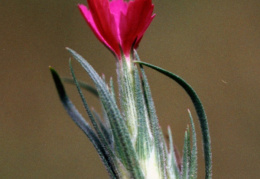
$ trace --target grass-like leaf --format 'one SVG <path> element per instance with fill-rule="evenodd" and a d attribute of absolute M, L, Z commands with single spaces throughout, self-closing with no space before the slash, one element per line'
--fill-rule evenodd
<path fill-rule="evenodd" d="M 69 64 L 72 76 L 75 84 L 77 88 L 79 94 L 83 103 L 85 109 L 95 130 L 98 137 L 105 152 L 107 153 L 108 157 L 109 160 L 111 164 L 111 169 L 112 167 L 114 171 L 117 175 L 119 178 L 119 172 L 117 171 L 116 160 L 114 153 L 112 152 L 110 147 L 109 142 L 100 129 L 99 126 L 96 121 L 86 101 L 80 88 L 80 86 L 77 80 L 72 66 L 71 62 L 70 60 Z"/>
<path fill-rule="evenodd" d="M 134 178 L 144 178 L 142 171 L 140 169 L 139 163 L 132 143 L 125 123 L 116 104 L 107 87 L 103 80 L 100 77 L 92 67 L 86 60 L 73 50 L 68 48 L 67 49 L 73 56 L 82 66 L 86 71 L 95 84 L 101 100 L 104 106 L 104 108 L 107 114 L 110 121 L 111 127 L 113 130 L 114 136 L 117 136 L 118 138 L 116 145 L 121 152 L 121 159 L 124 164 Z"/>
<path fill-rule="evenodd" d="M 58 74 L 54 69 L 50 67 L 50 70 L 57 89 L 60 99 L 63 103 L 64 107 L 72 119 L 78 126 L 86 135 L 89 139 L 97 151 L 109 174 L 111 178 L 118 178 L 117 175 L 111 166 L 110 160 L 100 141 L 94 132 L 89 125 L 78 111 L 73 104 L 69 99 L 66 93 L 60 78 Z"/>
<path fill-rule="evenodd" d="M 174 149 L 173 139 L 172 137 L 172 133 L 170 127 L 168 127 L 169 144 L 169 159 L 168 157 L 169 162 L 168 164 L 170 168 L 169 167 L 170 171 L 170 174 L 174 176 L 170 177 L 170 178 L 174 178 L 175 177 L 176 179 L 180 179 L 180 172 L 177 161 L 176 156 Z"/>
<path fill-rule="evenodd" d="M 163 145 L 164 145 L 162 141 L 165 140 L 161 137 L 161 133 L 158 120 L 156 113 L 155 106 L 153 101 L 149 84 L 144 70 L 141 64 L 140 67 L 140 68 L 142 76 L 142 80 L 145 98 L 147 105 L 150 121 L 151 128 L 154 139 L 155 144 L 157 151 L 158 161 L 160 169 L 163 173 L 164 178 L 166 178 L 166 157 L 164 154 L 164 150 Z M 135 54 L 135 55 L 138 61 L 137 61 L 140 65 L 140 59 L 136 51 Z"/>
<path fill-rule="evenodd" d="M 113 137 L 110 131 L 110 128 L 107 128 L 104 124 L 99 114 L 93 109 L 92 108 L 93 115 L 97 122 L 104 136 L 108 142 L 109 145 L 112 145 L 113 141 L 112 140 Z"/>
<path fill-rule="evenodd" d="M 190 154 L 190 139 L 189 130 L 187 127 L 187 131 L 186 129 L 185 133 L 184 146 L 183 151 L 183 155 L 182 170 L 182 179 L 188 179 L 189 177 L 189 170 Z"/>
<path fill-rule="evenodd" d="M 192 148 L 190 162 L 190 166 L 189 175 L 190 179 L 196 179 L 197 177 L 197 164 L 198 166 L 197 161 L 197 143 L 195 127 L 194 123 L 190 110 L 188 110 L 191 124 L 192 132 Z"/>
<path fill-rule="evenodd" d="M 97 97 L 98 97 L 98 93 L 96 89 L 92 86 L 84 82 L 80 81 L 78 81 L 79 86 L 83 89 L 84 89 Z M 66 83 L 73 84 L 73 85 L 75 84 L 73 79 L 69 78 L 62 78 L 62 81 Z"/>
<path fill-rule="evenodd" d="M 205 162 L 205 171 L 206 175 L 205 178 L 208 179 L 212 178 L 212 161 L 211 144 L 209 130 L 206 114 L 204 110 L 203 106 L 198 96 L 191 86 L 181 78 L 178 76 L 166 70 L 148 63 L 143 62 L 139 61 L 135 61 L 135 63 L 139 63 L 140 65 L 144 65 L 158 71 L 159 72 L 167 76 L 177 82 L 187 93 L 190 97 L 193 103 L 197 113 L 200 123 L 203 139 L 203 143 Z"/>
<path fill-rule="evenodd" d="M 110 86 L 109 90 L 110 88 L 110 92 L 114 100 L 115 101 L 116 101 L 116 97 L 114 87 L 113 79 L 111 76 L 109 83 L 109 88 Z"/>
<path fill-rule="evenodd" d="M 135 86 L 134 91 L 135 89 L 135 98 L 137 114 L 138 127 L 138 131 L 136 145 L 136 150 L 138 154 L 140 159 L 146 159 L 148 158 L 151 151 L 151 139 L 149 135 L 151 132 L 149 127 L 148 116 L 145 103 L 142 89 L 139 75 L 138 70 L 136 66 L 134 66 L 134 72 Z"/>

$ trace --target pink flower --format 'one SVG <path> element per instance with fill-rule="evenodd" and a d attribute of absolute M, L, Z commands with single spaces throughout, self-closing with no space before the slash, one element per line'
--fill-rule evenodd
<path fill-rule="evenodd" d="M 155 16 L 153 13 L 154 5 L 152 4 L 152 0 L 131 0 L 127 2 L 123 0 L 87 0 L 89 7 L 88 9 L 85 5 L 78 5 L 79 8 L 86 21 L 98 39 L 106 46 L 116 55 L 118 59 L 121 59 L 121 49 L 126 57 L 129 57 L 132 50 L 137 48 L 146 30 Z"/>

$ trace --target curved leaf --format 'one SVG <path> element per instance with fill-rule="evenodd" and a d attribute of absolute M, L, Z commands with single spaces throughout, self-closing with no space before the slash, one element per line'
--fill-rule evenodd
<path fill-rule="evenodd" d="M 75 75 L 74 70 L 71 63 L 71 59 L 69 62 L 69 64 L 70 68 L 73 79 L 76 86 L 79 94 L 83 103 L 85 109 L 95 130 L 97 135 L 104 150 L 108 156 L 109 161 L 111 165 L 111 167 L 114 171 L 117 177 L 119 178 L 119 171 L 117 170 L 116 157 L 112 151 L 110 146 L 109 143 L 109 142 L 100 129 L 86 101 L 80 88 L 79 82 L 77 80 Z"/>
<path fill-rule="evenodd" d="M 203 106 L 198 96 L 191 86 L 181 78 L 178 76 L 166 70 L 148 63 L 143 62 L 139 61 L 135 61 L 135 63 L 149 67 L 167 76 L 177 82 L 187 93 L 190 97 L 193 103 L 197 113 L 200 123 L 203 139 L 204 154 L 205 160 L 205 169 L 206 174 L 205 178 L 208 179 L 212 178 L 212 163 L 211 144 L 209 130 L 206 114 L 204 110 Z"/>
<path fill-rule="evenodd" d="M 156 114 L 155 106 L 153 100 L 149 84 L 144 70 L 141 65 L 140 67 L 141 69 L 143 90 L 144 90 L 145 101 L 147 106 L 148 113 L 150 118 L 151 130 L 154 138 L 156 149 L 158 162 L 159 162 L 160 171 L 162 171 L 162 174 L 164 178 L 168 178 L 166 176 L 166 158 L 165 153 L 164 140 L 161 134 L 162 133 L 159 125 L 158 118 Z M 137 52 L 135 52 L 135 55 L 139 63 L 140 62 L 141 62 Z"/>
<path fill-rule="evenodd" d="M 78 81 L 79 86 L 84 89 L 88 91 L 92 94 L 96 96 L 97 97 L 98 97 L 98 93 L 96 89 L 92 86 L 84 82 L 80 81 Z M 69 78 L 62 78 L 62 81 L 66 83 L 72 84 L 73 85 L 75 84 L 73 79 Z"/>
<path fill-rule="evenodd" d="M 143 174 L 140 168 L 136 153 L 135 154 L 134 148 L 125 123 L 117 106 L 116 103 L 111 95 L 107 86 L 90 64 L 81 56 L 76 52 L 70 48 L 66 48 L 73 56 L 82 66 L 88 74 L 95 84 L 101 101 L 107 114 L 110 121 L 111 127 L 112 129 L 113 127 L 114 137 L 118 137 L 119 138 L 114 140 L 119 143 L 115 144 L 120 150 L 119 154 L 121 154 L 121 160 L 125 162 L 123 163 L 127 166 L 126 167 L 131 173 L 133 178 L 144 178 Z"/>
<path fill-rule="evenodd" d="M 89 125 L 78 111 L 73 104 L 69 99 L 64 88 L 60 78 L 58 74 L 54 69 L 50 67 L 50 70 L 57 89 L 60 99 L 62 102 L 64 106 L 64 107 L 70 116 L 73 120 L 84 133 L 85 133 L 92 143 L 97 151 L 100 157 L 109 173 L 111 178 L 117 178 L 116 175 L 116 174 L 111 167 L 113 165 L 111 165 L 109 157 L 103 147 L 98 138 L 94 132 Z"/>

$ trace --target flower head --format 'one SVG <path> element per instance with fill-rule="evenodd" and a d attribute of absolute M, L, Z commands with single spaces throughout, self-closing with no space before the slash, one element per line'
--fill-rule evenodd
<path fill-rule="evenodd" d="M 123 0 L 87 0 L 88 4 L 88 7 L 82 4 L 78 5 L 79 8 L 86 21 L 98 39 L 106 46 L 116 55 L 119 60 L 121 59 L 121 51 L 127 57 L 129 57 L 132 50 L 137 48 L 146 30 L 155 16 L 153 13 L 154 5 L 152 4 L 152 0 L 131 0 L 127 2 Z"/>

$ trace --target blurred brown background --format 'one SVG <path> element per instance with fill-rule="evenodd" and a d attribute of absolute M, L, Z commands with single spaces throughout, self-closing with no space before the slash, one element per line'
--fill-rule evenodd
<path fill-rule="evenodd" d="M 0 77 L 0 178 L 109 178 L 97 154 L 88 140 L 67 115 L 60 102 L 47 66 L 52 65 L 62 76 L 69 76 L 68 60 L 70 56 L 65 49 L 66 46 L 73 48 L 85 57 L 100 74 L 104 73 L 107 77 L 115 75 L 115 62 L 113 57 L 95 37 L 81 16 L 76 6 L 79 2 L 86 4 L 86 0 L 11 0 L 0 0 L 0 7 Z M 154 0 L 156 17 L 149 28 L 140 45 L 139 52 L 141 59 L 167 69 L 181 76 L 192 85 L 202 99 L 208 116 L 212 140 L 213 162 L 213 178 L 221 178 L 225 179 L 236 178 L 260 178 L 259 170 L 260 156 L 260 124 L 259 120 L 260 112 L 260 77 L 260 55 L 259 51 L 260 43 L 260 0 L 228 0 L 211 1 L 203 0 L 199 1 L 193 0 Z M 190 100 L 180 87 L 170 80 L 151 70 L 147 70 L 161 126 L 166 133 L 167 125 L 172 126 L 175 143 L 182 149 L 184 133 L 188 120 L 187 108 L 192 109 L 193 116 L 196 117 Z M 66 84 L 67 90 L 71 98 L 84 114 L 84 111 L 75 87 Z M 79 79 L 90 82 L 88 76 L 77 62 L 73 61 L 74 67 Z M 204 177 L 201 145 L 199 140 L 200 178 Z M 86 98 L 91 105 L 97 108 L 98 104 L 96 99 L 86 93 Z M 198 134 L 201 140 L 198 123 L 196 121 Z"/>

